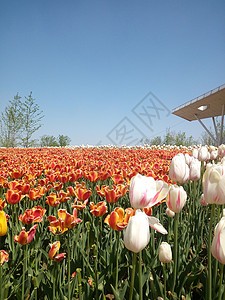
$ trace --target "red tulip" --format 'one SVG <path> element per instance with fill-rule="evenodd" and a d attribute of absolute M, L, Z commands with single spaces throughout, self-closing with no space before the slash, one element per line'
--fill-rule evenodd
<path fill-rule="evenodd" d="M 48 253 L 50 259 L 56 262 L 58 262 L 65 258 L 66 253 L 62 253 L 58 254 L 60 247 L 60 241 L 56 241 L 52 244 L 49 244 L 51 248 L 50 249 Z"/>
<path fill-rule="evenodd" d="M 31 224 L 37 222 L 41 222 L 43 221 L 43 217 L 46 211 L 46 209 L 44 209 L 40 206 L 37 206 L 30 209 L 25 210 L 25 212 L 23 216 L 22 213 L 19 217 L 19 220 L 24 224 Z"/>
<path fill-rule="evenodd" d="M 31 242 L 33 239 L 35 235 L 36 229 L 38 225 L 37 223 L 36 225 L 35 225 L 27 232 L 25 231 L 25 227 L 23 227 L 18 237 L 17 234 L 14 238 L 14 241 L 20 243 L 18 244 L 25 245 L 31 243 Z"/>
<path fill-rule="evenodd" d="M 1 266 L 6 262 L 8 262 L 9 258 L 9 254 L 4 250 L 0 250 L 0 262 Z"/>

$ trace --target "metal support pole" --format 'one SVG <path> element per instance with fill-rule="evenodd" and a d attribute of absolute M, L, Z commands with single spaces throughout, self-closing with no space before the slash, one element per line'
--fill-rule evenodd
<path fill-rule="evenodd" d="M 215 121 L 215 117 L 212 117 L 212 119 L 213 123 L 216 136 L 217 142 L 219 145 L 219 141 L 218 132 Z"/>
<path fill-rule="evenodd" d="M 216 144 L 217 146 L 218 144 L 218 140 L 216 140 L 214 136 L 212 134 L 204 124 L 198 117 L 195 113 L 194 115 L 195 117 L 206 131 L 214 141 Z"/>
<path fill-rule="evenodd" d="M 219 145 L 223 144 L 222 143 L 223 128 L 224 118 L 224 105 L 223 103 L 222 108 L 221 121 L 220 136 L 220 140 L 219 143 L 220 141 Z"/>

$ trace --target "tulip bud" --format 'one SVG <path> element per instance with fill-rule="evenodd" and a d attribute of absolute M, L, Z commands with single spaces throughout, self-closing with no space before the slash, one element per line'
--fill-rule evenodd
<path fill-rule="evenodd" d="M 212 255 L 217 259 L 220 263 L 225 264 L 225 242 L 224 244 L 225 236 L 225 217 L 222 217 L 220 221 L 216 226 L 215 228 L 214 235 L 211 248 Z"/>
<path fill-rule="evenodd" d="M 221 144 L 218 148 L 218 154 L 220 157 L 224 157 L 225 155 L 225 145 L 223 144 Z"/>
<path fill-rule="evenodd" d="M 198 149 L 196 148 L 194 148 L 192 152 L 192 156 L 195 158 L 198 158 Z"/>
<path fill-rule="evenodd" d="M 159 248 L 159 258 L 160 262 L 165 263 L 173 262 L 172 261 L 172 253 L 171 246 L 166 242 L 162 242 Z"/>
<path fill-rule="evenodd" d="M 175 216 L 175 213 L 171 210 L 168 208 L 166 210 L 166 214 L 169 215 L 167 216 L 171 218 Z"/>
<path fill-rule="evenodd" d="M 210 145 L 208 149 L 210 153 L 211 153 L 217 149 L 215 146 L 211 145 Z"/>
<path fill-rule="evenodd" d="M 169 176 L 172 180 L 176 181 L 182 184 L 189 180 L 189 168 L 187 164 L 186 163 L 184 155 L 182 153 L 178 153 L 180 154 L 175 155 L 172 160 L 170 165 Z"/>
<path fill-rule="evenodd" d="M 184 154 L 185 158 L 185 161 L 188 166 L 189 166 L 191 162 L 191 158 L 189 154 L 187 153 Z"/>
<path fill-rule="evenodd" d="M 204 206 L 207 206 L 209 204 L 205 201 L 204 196 L 204 194 L 202 194 L 200 198 L 200 204 Z"/>
<path fill-rule="evenodd" d="M 199 149 L 198 154 L 198 159 L 201 161 L 206 161 L 208 158 L 208 150 L 206 146 L 203 146 Z"/>
<path fill-rule="evenodd" d="M 182 209 L 185 204 L 187 199 L 187 195 L 185 190 L 184 190 L 182 186 L 172 185 L 168 194 L 166 198 L 166 203 L 168 208 L 174 212 L 177 213 L 179 213 Z"/>
<path fill-rule="evenodd" d="M 218 150 L 215 150 L 211 152 L 210 155 L 210 159 L 212 160 L 216 160 L 218 156 Z"/>
<path fill-rule="evenodd" d="M 225 165 L 219 164 L 215 165 L 210 166 L 212 167 L 207 168 L 203 176 L 203 188 L 204 198 L 207 203 L 212 204 L 225 204 Z"/>
<path fill-rule="evenodd" d="M 200 179 L 201 173 L 201 162 L 197 159 L 193 159 L 191 162 L 190 166 L 190 170 L 189 179 L 193 181 L 198 181 Z"/>

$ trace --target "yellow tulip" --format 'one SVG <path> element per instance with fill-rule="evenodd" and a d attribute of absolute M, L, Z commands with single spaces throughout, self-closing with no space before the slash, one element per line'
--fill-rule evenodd
<path fill-rule="evenodd" d="M 4 236 L 7 232 L 7 221 L 6 216 L 4 211 L 0 211 L 0 236 Z"/>

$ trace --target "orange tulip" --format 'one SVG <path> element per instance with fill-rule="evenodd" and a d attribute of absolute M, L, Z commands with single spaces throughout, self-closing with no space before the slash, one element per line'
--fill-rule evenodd
<path fill-rule="evenodd" d="M 12 190 L 18 190 L 18 186 L 21 184 L 17 181 L 12 181 L 8 182 L 8 188 Z"/>
<path fill-rule="evenodd" d="M 118 184 L 115 186 L 120 190 L 121 194 L 121 197 L 126 196 L 124 195 L 128 192 L 127 185 L 119 184 Z"/>
<path fill-rule="evenodd" d="M 25 173 L 24 170 L 20 169 L 22 170 L 15 170 L 15 169 L 11 172 L 10 173 L 10 177 L 13 179 L 17 179 L 21 178 L 24 174 Z"/>
<path fill-rule="evenodd" d="M 0 176 L 0 187 L 7 188 L 8 184 L 8 178 L 4 177 L 5 176 Z"/>
<path fill-rule="evenodd" d="M 43 221 L 43 217 L 46 211 L 46 209 L 44 209 L 40 206 L 36 206 L 31 209 L 26 209 L 24 215 L 21 214 L 19 217 L 19 220 L 24 224 L 31 224 L 37 222 L 41 222 Z"/>
<path fill-rule="evenodd" d="M 85 209 L 88 202 L 88 199 L 84 201 L 79 201 L 76 197 L 72 205 L 72 208 L 77 208 L 75 209 L 80 210 Z"/>
<path fill-rule="evenodd" d="M 58 195 L 61 203 L 66 203 L 69 199 L 70 201 L 69 193 L 67 193 L 62 190 L 61 190 Z"/>
<path fill-rule="evenodd" d="M 25 231 L 25 227 L 23 227 L 18 237 L 17 234 L 14 238 L 14 241 L 20 243 L 18 244 L 25 245 L 31 243 L 32 239 L 33 240 L 38 224 L 34 225 L 28 232 Z"/>
<path fill-rule="evenodd" d="M 75 193 L 78 199 L 82 201 L 84 201 L 88 199 L 91 195 L 92 193 L 90 189 L 88 189 L 81 187 L 77 187 L 75 191 Z"/>
<path fill-rule="evenodd" d="M 64 173 L 58 176 L 58 180 L 62 182 L 63 183 L 67 183 L 70 179 L 69 175 L 66 173 Z"/>
<path fill-rule="evenodd" d="M 99 196 L 104 197 L 105 195 L 105 191 L 106 185 L 102 185 L 100 189 L 99 185 L 96 185 L 96 190 Z"/>
<path fill-rule="evenodd" d="M 135 211 L 131 208 L 127 208 L 125 211 L 125 216 L 124 213 L 124 209 L 120 207 L 116 207 L 112 213 L 106 217 L 104 222 L 109 225 L 112 229 L 117 231 L 121 231 L 126 228 L 130 218 L 131 217 L 134 215 Z"/>
<path fill-rule="evenodd" d="M 60 204 L 60 198 L 57 197 L 56 193 L 50 193 L 50 195 L 46 197 L 48 199 L 44 202 L 46 203 L 50 206 L 55 207 L 59 204 Z"/>
<path fill-rule="evenodd" d="M 69 179 L 70 182 L 74 182 L 79 180 L 78 179 L 82 178 L 83 174 L 83 171 L 79 169 L 76 170 L 76 171 L 69 174 L 70 178 Z"/>
<path fill-rule="evenodd" d="M 58 254 L 60 247 L 60 241 L 56 241 L 52 244 L 49 244 L 51 248 L 50 249 L 48 253 L 50 259 L 56 262 L 58 262 L 65 258 L 66 253 L 62 253 Z"/>
<path fill-rule="evenodd" d="M 50 231 L 54 234 L 59 235 L 63 234 L 64 232 L 68 230 L 68 228 L 64 227 L 64 222 L 63 224 L 62 220 L 58 219 L 57 218 L 53 216 L 49 216 L 48 218 L 47 216 L 47 220 L 50 222 L 50 226 L 48 226 L 49 230 Z"/>
<path fill-rule="evenodd" d="M 53 188 L 57 191 L 60 191 L 63 187 L 63 183 L 59 182 L 53 182 L 52 184 Z"/>
<path fill-rule="evenodd" d="M 91 172 L 85 172 L 84 175 L 85 178 L 90 180 L 91 182 L 95 182 L 99 179 L 98 172 L 94 171 L 89 171 Z"/>
<path fill-rule="evenodd" d="M 113 189 L 110 189 L 109 185 L 108 187 L 107 185 L 104 191 L 105 191 L 105 196 L 108 203 L 116 203 L 118 199 L 122 196 L 121 192 L 114 186 L 113 185 Z"/>
<path fill-rule="evenodd" d="M 78 209 L 74 208 L 73 213 L 73 215 L 71 215 L 64 209 L 62 209 L 58 210 L 58 215 L 60 220 L 61 218 L 63 222 L 63 226 L 69 229 L 71 229 L 77 224 L 81 222 L 82 222 L 82 220 L 78 218 L 77 217 L 77 210 Z"/>
<path fill-rule="evenodd" d="M 64 209 L 59 209 L 58 212 L 58 219 L 54 216 L 50 216 L 46 219 L 50 222 L 49 230 L 55 234 L 57 234 L 58 235 L 63 233 L 69 229 L 72 229 L 74 226 L 82 221 L 81 219 L 77 218 L 77 210 L 78 209 L 74 208 L 73 213 L 73 215 L 71 215 Z"/>
<path fill-rule="evenodd" d="M 38 186 L 35 188 L 30 189 L 29 194 L 29 199 L 34 201 L 44 196 L 46 188 L 44 187 L 46 186 L 40 186 L 42 185 Z"/>
<path fill-rule="evenodd" d="M 116 185 L 113 185 L 111 190 L 109 186 L 103 185 L 101 186 L 101 190 L 98 184 L 96 187 L 96 190 L 99 196 L 100 195 L 102 197 L 106 196 L 105 197 L 108 203 L 116 203 L 118 199 L 126 194 L 127 190 L 127 186 L 120 184 Z"/>
<path fill-rule="evenodd" d="M 112 177 L 113 180 L 115 184 L 123 184 L 124 183 L 124 179 L 123 175 L 118 174 L 114 174 Z"/>
<path fill-rule="evenodd" d="M 3 210 L 6 205 L 6 201 L 1 199 L 0 197 L 0 211 Z"/>
<path fill-rule="evenodd" d="M 21 195 L 22 193 L 21 191 L 15 190 L 7 190 L 6 197 L 7 202 L 11 204 L 17 204 L 21 199 L 25 197 L 23 194 L 23 196 Z"/>
<path fill-rule="evenodd" d="M 106 213 L 107 213 L 107 209 L 106 202 L 102 201 L 96 204 L 98 205 L 96 205 L 92 202 L 90 202 L 90 211 L 93 215 L 97 217 L 102 216 Z"/>
<path fill-rule="evenodd" d="M 4 250 L 0 250 L 0 262 L 1 266 L 6 262 L 8 262 L 9 258 L 9 254 Z"/>

